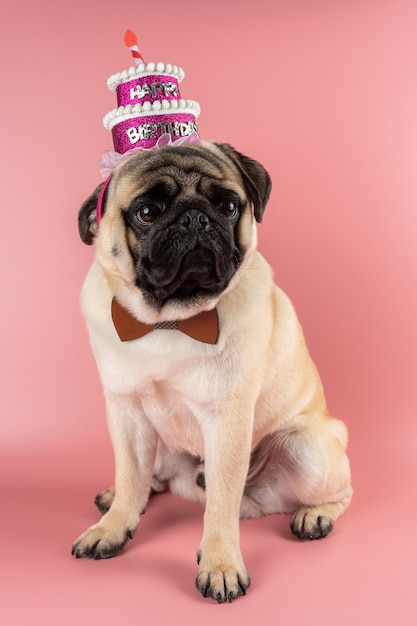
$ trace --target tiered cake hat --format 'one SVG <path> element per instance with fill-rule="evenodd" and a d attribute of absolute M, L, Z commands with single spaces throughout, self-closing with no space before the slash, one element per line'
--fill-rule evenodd
<path fill-rule="evenodd" d="M 120 161 L 119 157 L 137 149 L 150 149 L 169 143 L 179 141 L 198 141 L 196 118 L 200 112 L 200 105 L 195 101 L 181 99 L 179 84 L 184 76 L 184 72 L 180 67 L 162 63 L 145 63 L 139 50 L 137 37 L 131 30 L 125 32 L 124 41 L 131 51 L 135 66 L 111 76 L 107 82 L 109 89 L 116 93 L 118 106 L 103 118 L 104 127 L 112 132 L 115 153 L 106 152 L 100 165 L 105 176 Z"/>
<path fill-rule="evenodd" d="M 152 150 L 168 144 L 180 144 L 186 142 L 199 142 L 196 120 L 201 110 L 198 102 L 181 99 L 178 83 L 184 78 L 184 71 L 180 68 L 169 64 L 157 63 L 145 63 L 139 50 L 137 37 L 131 30 L 125 32 L 124 40 L 132 55 L 135 66 L 111 76 L 107 82 L 109 89 L 116 92 L 118 107 L 107 114 L 103 120 L 104 126 L 112 132 L 115 151 L 105 150 L 98 165 L 105 180 L 101 188 L 97 204 L 96 217 L 97 224 L 101 221 L 104 196 L 114 168 L 138 150 Z"/>

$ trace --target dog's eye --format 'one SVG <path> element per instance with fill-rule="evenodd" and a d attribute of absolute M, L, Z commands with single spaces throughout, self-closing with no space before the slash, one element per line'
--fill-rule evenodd
<path fill-rule="evenodd" d="M 228 219 L 233 219 L 238 213 L 239 208 L 237 202 L 233 200 L 229 199 L 222 204 L 222 209 L 224 213 Z"/>
<path fill-rule="evenodd" d="M 146 204 L 139 209 L 136 214 L 138 221 L 145 224 L 149 224 L 155 221 L 161 214 L 161 210 L 158 206 L 150 204 Z"/>

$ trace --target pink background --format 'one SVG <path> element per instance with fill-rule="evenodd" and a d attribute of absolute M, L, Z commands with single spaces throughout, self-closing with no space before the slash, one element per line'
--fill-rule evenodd
<path fill-rule="evenodd" d="M 414 0 L 255 0 L 195 2 L 189 0 L 69 2 L 23 0 L 9 4 L 1 20 L 2 106 L 1 195 L 2 199 L 0 408 L 1 412 L 1 581 L 0 620 L 6 625 L 107 624 L 242 624 L 265 623 L 407 625 L 417 623 L 416 575 L 417 359 L 416 229 L 417 225 L 417 5 Z M 274 267 L 276 279 L 294 301 L 325 385 L 330 409 L 348 423 L 355 496 L 351 508 L 324 542 L 302 543 L 291 538 L 287 515 L 241 523 L 242 547 L 253 584 L 247 597 L 227 607 L 203 600 L 193 588 L 196 571 L 194 556 L 201 533 L 203 511 L 166 493 L 152 503 L 135 538 L 121 557 L 103 562 L 77 561 L 70 556 L 71 541 L 99 517 L 91 501 L 96 492 L 112 483 L 113 461 L 105 424 L 101 390 L 78 305 L 78 292 L 94 252 L 79 241 L 76 224 L 78 207 L 100 180 L 97 162 L 103 149 L 111 148 L 111 136 L 101 125 L 102 116 L 116 104 L 105 83 L 108 76 L 131 65 L 122 38 L 126 27 L 137 31 L 146 60 L 173 62 L 186 70 L 182 96 L 200 101 L 202 108 L 199 126 L 202 137 L 225 141 L 262 162 L 272 174 L 273 194 L 260 231 L 260 248 Z"/>

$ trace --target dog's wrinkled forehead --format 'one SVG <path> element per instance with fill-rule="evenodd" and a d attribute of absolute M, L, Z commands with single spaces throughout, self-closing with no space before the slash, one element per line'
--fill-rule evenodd
<path fill-rule="evenodd" d="M 129 158 L 115 173 L 115 187 L 118 195 L 120 194 L 125 198 L 141 193 L 145 193 L 157 185 L 161 192 L 169 196 L 173 196 L 179 193 L 187 194 L 198 193 L 209 194 L 213 184 L 221 185 L 236 192 L 244 200 L 244 193 L 239 173 L 231 160 L 199 145 L 187 146 L 183 145 L 178 147 L 166 146 L 154 152 L 141 152 Z"/>

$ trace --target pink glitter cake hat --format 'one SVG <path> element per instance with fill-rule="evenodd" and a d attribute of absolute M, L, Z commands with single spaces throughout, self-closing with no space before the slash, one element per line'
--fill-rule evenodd
<path fill-rule="evenodd" d="M 154 149 L 170 143 L 199 142 L 196 120 L 200 112 L 200 105 L 195 101 L 181 99 L 179 84 L 184 77 L 184 72 L 180 67 L 162 63 L 145 63 L 139 50 L 137 36 L 129 29 L 124 36 L 125 45 L 130 49 L 135 65 L 110 77 L 107 82 L 109 89 L 117 94 L 117 107 L 105 115 L 102 123 L 112 134 L 115 151 L 105 151 L 99 164 L 103 176 L 107 177 L 116 165 L 138 150 Z"/>

